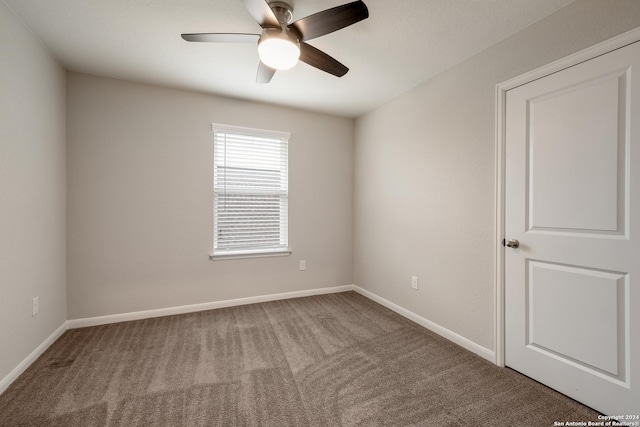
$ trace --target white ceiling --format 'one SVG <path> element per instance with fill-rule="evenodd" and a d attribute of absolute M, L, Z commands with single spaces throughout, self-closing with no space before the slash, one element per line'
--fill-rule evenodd
<path fill-rule="evenodd" d="M 68 70 L 187 89 L 237 98 L 278 104 L 351 117 L 355 117 L 377 107 L 416 85 L 457 64 L 573 1 L 567 0 L 364 0 L 369 9 L 370 18 L 344 29 L 309 42 L 349 67 L 351 71 L 341 78 L 334 77 L 302 63 L 290 70 L 277 72 L 270 84 L 263 85 L 255 83 L 258 60 L 255 44 L 225 44 L 189 43 L 181 40 L 180 33 L 211 32 L 237 32 L 260 33 L 260 28 L 246 10 L 240 0 L 3 0 L 45 44 Z M 295 20 L 331 7 L 346 3 L 351 0 L 291 0 Z"/>

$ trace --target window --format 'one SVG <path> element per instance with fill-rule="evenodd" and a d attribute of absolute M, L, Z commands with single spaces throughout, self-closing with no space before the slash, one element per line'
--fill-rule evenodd
<path fill-rule="evenodd" d="M 284 255 L 290 254 L 288 247 L 288 147 L 289 133 L 251 129 L 214 124 L 214 207 L 213 211 L 214 233 L 213 259 L 229 257 Z"/>

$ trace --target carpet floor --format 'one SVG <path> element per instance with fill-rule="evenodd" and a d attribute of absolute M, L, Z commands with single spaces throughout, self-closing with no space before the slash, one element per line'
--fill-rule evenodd
<path fill-rule="evenodd" d="M 461 426 L 553 426 L 555 421 L 597 421 L 598 413 L 511 370 L 494 365 L 353 291 L 227 308 L 67 331 L 0 396 L 0 426 L 155 426 Z"/>

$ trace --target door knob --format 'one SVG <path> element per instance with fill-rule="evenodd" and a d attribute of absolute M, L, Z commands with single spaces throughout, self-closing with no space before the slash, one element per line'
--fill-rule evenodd
<path fill-rule="evenodd" d="M 506 246 L 512 248 L 518 248 L 519 246 L 519 241 L 516 239 L 511 239 L 506 242 Z"/>

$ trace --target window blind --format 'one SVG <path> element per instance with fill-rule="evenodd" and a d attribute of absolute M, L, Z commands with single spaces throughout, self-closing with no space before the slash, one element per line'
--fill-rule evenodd
<path fill-rule="evenodd" d="M 255 255 L 288 252 L 288 147 L 289 133 L 242 128 L 213 124 L 214 140 L 214 243 L 213 256 Z"/>

